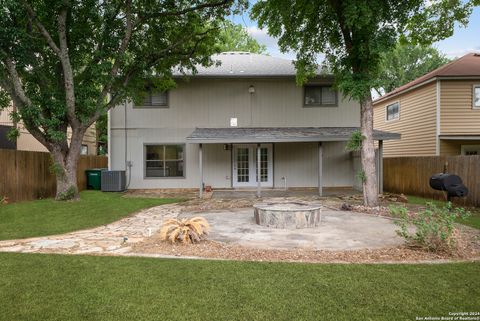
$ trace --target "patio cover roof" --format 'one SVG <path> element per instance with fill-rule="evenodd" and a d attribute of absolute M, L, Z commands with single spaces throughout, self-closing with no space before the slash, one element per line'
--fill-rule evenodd
<path fill-rule="evenodd" d="M 347 141 L 351 136 L 354 131 L 360 129 L 356 127 L 262 127 L 258 128 L 250 127 L 245 128 L 233 127 L 228 128 L 196 128 L 187 138 L 187 142 L 194 143 L 261 143 L 284 142 L 309 142 L 332 141 Z M 378 130 L 374 130 L 374 140 L 387 140 L 400 139 L 400 134 L 382 131 Z"/>

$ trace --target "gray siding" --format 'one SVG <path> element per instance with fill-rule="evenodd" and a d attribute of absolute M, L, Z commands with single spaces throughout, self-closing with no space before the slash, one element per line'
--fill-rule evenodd
<path fill-rule="evenodd" d="M 340 94 L 338 107 L 303 108 L 303 88 L 296 85 L 293 79 L 287 80 L 283 79 L 261 80 L 196 79 L 186 83 L 180 82 L 177 88 L 170 91 L 169 96 L 169 108 L 146 109 L 132 109 L 131 103 L 127 105 L 128 128 L 184 128 L 207 127 L 229 127 L 229 121 L 231 117 L 238 117 L 238 127 L 256 126 L 261 127 L 287 127 L 291 126 L 306 127 L 334 127 L 338 126 L 351 127 L 359 126 L 360 109 L 358 103 L 344 98 Z M 123 106 L 119 106 L 112 111 L 112 128 L 123 128 Z M 255 87 L 255 94 L 249 94 L 248 89 L 251 84 Z"/>
<path fill-rule="evenodd" d="M 274 154 L 274 181 L 275 187 L 283 187 L 285 183 L 282 178 L 286 177 L 287 183 L 287 187 L 314 187 L 318 186 L 318 143 L 280 143 L 275 145 Z M 323 184 L 327 187 L 340 187 L 353 186 L 354 182 L 353 161 L 349 152 L 345 152 L 345 142 L 323 142 Z"/>
<path fill-rule="evenodd" d="M 352 127 L 359 126 L 359 104 L 339 96 L 339 107 L 303 108 L 303 87 L 297 87 L 293 79 L 253 79 L 249 80 L 207 79 L 194 79 L 189 82 L 179 82 L 178 87 L 169 92 L 169 108 L 148 109 L 144 108 L 133 108 L 131 103 L 117 107 L 111 111 L 111 169 L 125 169 L 125 107 L 127 114 L 127 159 L 133 163 L 130 188 L 194 188 L 199 186 L 198 155 L 198 145 L 185 143 L 185 138 L 197 127 L 229 127 L 230 117 L 238 117 L 238 127 L 330 127 L 339 126 Z M 303 143 L 301 144 L 275 144 L 274 153 L 274 187 L 284 187 L 284 182 L 280 177 L 287 177 L 287 187 L 317 187 L 318 167 L 318 152 L 316 143 Z M 144 143 L 174 143 L 185 144 L 185 178 L 144 178 Z M 344 152 L 344 143 L 324 143 L 324 186 L 353 186 L 353 164 L 349 153 Z M 231 152 L 219 144 L 204 146 L 204 183 L 215 188 L 231 188 Z M 250 85 L 255 86 L 255 92 L 252 96 L 248 91 Z"/>

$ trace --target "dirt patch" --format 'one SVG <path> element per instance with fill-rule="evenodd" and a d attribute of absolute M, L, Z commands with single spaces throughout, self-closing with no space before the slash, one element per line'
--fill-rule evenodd
<path fill-rule="evenodd" d="M 204 241 L 197 244 L 189 245 L 173 244 L 161 241 L 157 234 L 141 243 L 135 244 L 132 249 L 132 253 L 147 254 L 156 254 L 205 258 L 252 261 L 293 262 L 328 263 L 402 263 L 427 262 L 459 260 L 480 260 L 480 231 L 475 229 L 461 226 L 459 229 L 460 233 L 459 248 L 458 252 L 454 254 L 442 253 L 434 253 L 419 249 L 403 246 L 380 249 L 375 249 L 335 251 L 300 249 L 286 250 L 262 249 L 212 241 Z"/>

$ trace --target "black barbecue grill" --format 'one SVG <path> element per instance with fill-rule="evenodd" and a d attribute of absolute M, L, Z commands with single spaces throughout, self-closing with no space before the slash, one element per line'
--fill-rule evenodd
<path fill-rule="evenodd" d="M 436 190 L 445 191 L 447 194 L 447 200 L 450 201 L 452 197 L 465 197 L 468 195 L 468 191 L 467 187 L 463 184 L 462 179 L 457 175 L 445 173 L 440 173 L 432 176 L 429 182 L 431 187 Z"/>

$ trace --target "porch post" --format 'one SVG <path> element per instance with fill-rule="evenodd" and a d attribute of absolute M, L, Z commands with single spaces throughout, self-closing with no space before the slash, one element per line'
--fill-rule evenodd
<path fill-rule="evenodd" d="M 379 157 L 378 164 L 378 172 L 379 178 L 378 183 L 379 187 L 378 187 L 380 195 L 381 194 L 383 194 L 383 140 L 379 140 L 378 143 L 378 159 Z"/>
<path fill-rule="evenodd" d="M 201 144 L 199 144 L 199 170 L 200 180 L 199 193 L 199 197 L 202 198 L 203 196 L 203 145 Z"/>
<path fill-rule="evenodd" d="M 257 184 L 257 191 L 256 195 L 259 199 L 261 196 L 261 155 L 260 150 L 261 152 L 260 144 L 257 144 Z"/>
<path fill-rule="evenodd" d="M 323 147 L 322 142 L 319 142 L 318 145 L 318 192 L 319 196 L 323 196 Z"/>

